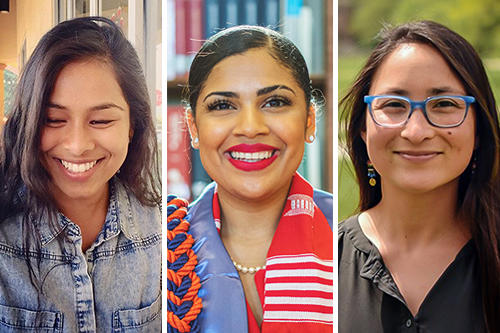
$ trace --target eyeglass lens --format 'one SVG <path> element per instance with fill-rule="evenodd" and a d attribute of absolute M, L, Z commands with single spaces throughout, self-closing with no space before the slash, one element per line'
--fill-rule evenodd
<path fill-rule="evenodd" d="M 438 97 L 427 100 L 425 107 L 428 119 L 433 124 L 439 126 L 451 126 L 460 124 L 464 118 L 467 110 L 467 104 L 463 99 L 456 97 Z M 408 118 L 411 111 L 411 105 L 409 101 L 401 98 L 391 97 L 377 97 L 372 101 L 371 106 L 374 119 L 376 122 L 382 125 L 396 126 L 405 123 Z"/>

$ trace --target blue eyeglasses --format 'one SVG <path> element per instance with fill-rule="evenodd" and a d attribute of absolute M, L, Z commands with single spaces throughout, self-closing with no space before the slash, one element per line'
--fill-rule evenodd
<path fill-rule="evenodd" d="M 475 98 L 470 96 L 436 96 L 430 97 L 422 101 L 414 101 L 406 97 L 387 95 L 379 95 L 377 96 L 365 96 L 364 101 L 369 107 L 370 114 L 374 122 L 378 125 L 384 127 L 400 127 L 406 124 L 416 108 L 420 108 L 423 112 L 428 122 L 435 127 L 444 128 L 448 128 L 460 126 L 466 118 L 470 104 L 475 103 Z"/>

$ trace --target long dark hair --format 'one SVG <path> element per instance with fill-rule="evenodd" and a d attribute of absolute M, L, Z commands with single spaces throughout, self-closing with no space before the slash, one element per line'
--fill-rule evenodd
<path fill-rule="evenodd" d="M 366 105 L 362 99 L 368 93 L 373 76 L 381 64 L 396 47 L 404 43 L 419 43 L 431 46 L 440 53 L 465 87 L 466 93 L 476 98 L 474 109 L 476 113 L 476 134 L 479 144 L 474 153 L 478 162 L 474 174 L 472 174 L 472 160 L 464 173 L 460 176 L 459 187 L 459 213 L 470 223 L 470 227 L 478 252 L 484 311 L 487 330 L 491 332 L 500 332 L 500 205 L 500 177 L 499 173 L 500 161 L 499 125 L 496 104 L 482 61 L 473 47 L 461 36 L 442 25 L 428 20 L 404 24 L 393 29 L 384 30 L 380 35 L 380 42 L 372 52 L 351 88 L 339 104 L 342 111 L 347 114 L 348 120 L 346 132 L 347 149 L 353 163 L 360 191 L 359 211 L 364 211 L 378 204 L 381 199 L 380 182 L 374 187 L 368 185 L 367 166 L 368 157 L 366 145 L 360 136 L 366 125 Z"/>
<path fill-rule="evenodd" d="M 50 192 L 50 175 L 40 162 L 40 138 L 42 129 L 46 122 L 45 110 L 58 75 L 65 66 L 72 62 L 93 59 L 107 63 L 113 68 L 117 81 L 130 108 L 130 118 L 133 135 L 129 147 L 127 156 L 117 176 L 128 190 L 144 205 L 157 205 L 160 199 L 161 185 L 159 171 L 157 141 L 145 78 L 136 52 L 119 27 L 108 19 L 97 17 L 86 17 L 63 22 L 53 28 L 42 37 L 22 72 L 17 88 L 14 106 L 6 123 L 0 143 L 0 223 L 7 218 L 16 214 L 23 214 L 23 228 L 26 240 L 37 239 L 37 229 L 36 224 L 47 213 L 51 224 L 54 228 L 57 221 L 57 211 L 55 201 Z"/>
<path fill-rule="evenodd" d="M 219 62 L 231 56 L 243 53 L 251 49 L 264 48 L 268 50 L 270 55 L 290 70 L 291 74 L 304 92 L 307 106 L 314 101 L 313 90 L 311 86 L 309 74 L 306 63 L 302 55 L 298 49 L 290 40 L 279 33 L 269 28 L 254 26 L 243 26 L 234 27 L 221 31 L 210 38 L 200 49 L 194 59 L 190 69 L 188 83 L 183 93 L 185 102 L 191 110 L 194 117 L 196 114 L 196 103 L 204 84 L 212 70 Z"/>

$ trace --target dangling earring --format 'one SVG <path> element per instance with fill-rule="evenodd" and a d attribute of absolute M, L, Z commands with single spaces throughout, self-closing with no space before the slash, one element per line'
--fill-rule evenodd
<path fill-rule="evenodd" d="M 367 176 L 368 174 L 369 179 L 369 183 L 372 187 L 376 185 L 376 176 L 375 171 L 371 162 L 372 161 L 367 161 L 368 172 Z"/>
<path fill-rule="evenodd" d="M 472 175 L 474 174 L 477 167 L 477 158 L 475 152 L 474 155 L 471 167 L 472 173 L 471 171 Z"/>

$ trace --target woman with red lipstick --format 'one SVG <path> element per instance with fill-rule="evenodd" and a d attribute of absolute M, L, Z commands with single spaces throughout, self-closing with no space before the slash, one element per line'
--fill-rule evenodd
<path fill-rule="evenodd" d="M 3 131 L 0 146 L 0 332 L 161 332 L 161 252 L 160 181 L 157 162 L 157 144 L 146 83 L 137 54 L 118 26 L 108 19 L 87 17 L 64 22 L 55 27 L 42 37 L 25 67 L 18 83 L 16 102 Z"/>
<path fill-rule="evenodd" d="M 339 224 L 339 332 L 500 332 L 500 222 L 499 125 L 495 100 L 482 63 L 476 51 L 465 39 L 449 29 L 435 22 L 421 21 L 405 24 L 383 32 L 379 43 L 370 56 L 351 89 L 341 102 L 344 111 L 348 113 L 347 145 L 356 173 L 360 189 L 360 213 Z"/>
<path fill-rule="evenodd" d="M 185 319 L 185 325 L 206 332 L 330 332 L 333 328 L 333 270 L 332 195 L 314 189 L 296 171 L 303 157 L 305 143 L 314 141 L 316 107 L 305 62 L 295 45 L 275 31 L 260 27 L 241 26 L 222 31 L 207 41 L 197 54 L 191 67 L 186 95 L 187 117 L 193 147 L 198 149 L 205 169 L 215 182 L 207 187 L 202 195 L 188 207 L 186 220 L 190 225 L 188 239 L 194 239 L 192 247 L 197 258 L 193 281 L 200 281 L 199 295 L 203 306 L 195 321 Z M 169 324 L 172 329 L 178 328 L 181 309 L 173 306 L 169 310 Z M 177 276 L 177 262 L 181 256 L 169 252 L 169 276 Z M 180 284 L 169 278 L 169 290 L 177 296 Z M 173 305 L 183 302 L 169 297 Z M 177 241 L 169 238 L 171 244 Z"/>

